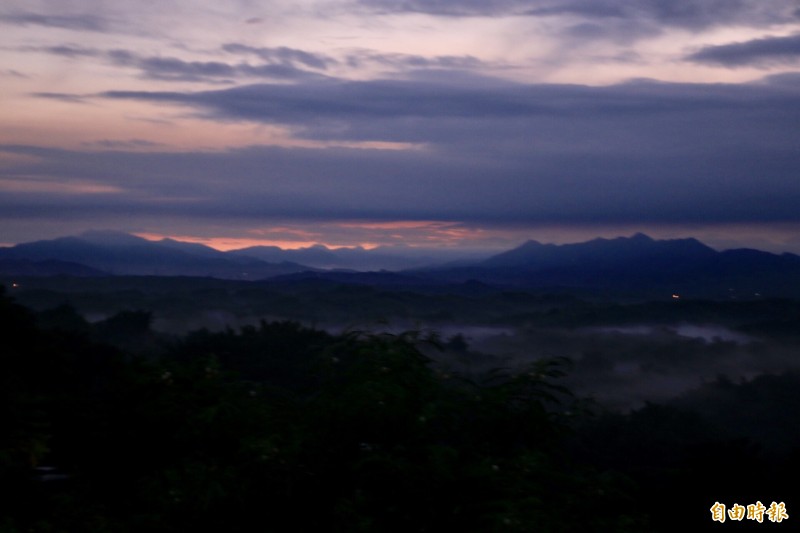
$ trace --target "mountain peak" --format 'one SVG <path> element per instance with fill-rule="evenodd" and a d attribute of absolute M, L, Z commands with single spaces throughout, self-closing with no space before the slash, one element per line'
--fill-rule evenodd
<path fill-rule="evenodd" d="M 705 257 L 717 253 L 695 239 L 655 240 L 640 231 L 629 237 L 597 238 L 586 242 L 560 245 L 550 244 L 544 245 L 534 241 L 529 241 L 518 247 L 494 256 L 482 262 L 482 266 L 497 267 L 554 268 L 575 267 L 582 264 L 603 265 L 607 267 L 624 264 L 634 261 L 650 260 L 654 257 L 664 257 L 685 258 L 690 256 Z"/>
<path fill-rule="evenodd" d="M 149 241 L 145 239 L 125 232 L 112 230 L 89 230 L 77 235 L 80 239 L 94 244 L 111 245 L 124 245 L 141 244 Z"/>
<path fill-rule="evenodd" d="M 622 236 L 611 238 L 598 237 L 581 243 L 573 243 L 560 246 L 579 246 L 591 243 L 602 245 L 614 244 L 619 245 L 624 245 L 628 244 L 633 245 L 644 245 L 659 242 L 642 232 L 638 232 L 628 237 Z"/>

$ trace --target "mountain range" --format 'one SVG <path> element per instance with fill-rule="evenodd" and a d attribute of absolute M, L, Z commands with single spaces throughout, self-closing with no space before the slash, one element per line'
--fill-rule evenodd
<path fill-rule="evenodd" d="M 91 231 L 78 235 L 18 244 L 12 247 L 0 248 L 0 273 L 39 275 L 168 275 L 206 276 L 230 279 L 258 279 L 296 272 L 314 271 L 319 269 L 332 270 L 368 271 L 387 270 L 397 271 L 442 262 L 485 258 L 488 254 L 453 250 L 432 252 L 405 246 L 389 246 L 367 249 L 360 247 L 332 249 L 320 244 L 298 249 L 284 249 L 274 246 L 257 246 L 223 252 L 205 245 L 166 238 L 156 242 L 122 232 L 106 231 Z M 80 272 L 66 263 L 83 265 L 91 269 Z M 29 261 L 23 266 L 19 260 Z"/>
<path fill-rule="evenodd" d="M 12 247 L 0 248 L 0 269 L 8 272 L 14 261 L 24 260 L 34 263 L 38 269 L 51 275 L 78 275 L 70 265 L 78 264 L 90 268 L 82 275 L 149 275 L 172 276 L 201 276 L 231 279 L 261 279 L 278 275 L 311 270 L 308 266 L 288 262 L 272 263 L 246 256 L 233 255 L 203 245 L 166 239 L 159 241 L 152 241 L 124 233 L 105 231 L 91 231 L 80 235 L 18 244 Z M 30 274 L 24 269 L 13 273 L 19 275 Z M 46 261 L 56 261 L 47 269 Z"/>
<path fill-rule="evenodd" d="M 399 245 L 385 246 L 369 249 L 359 246 L 348 248 L 329 248 L 319 243 L 310 247 L 295 249 L 282 249 L 276 246 L 254 246 L 228 252 L 234 255 L 251 257 L 270 262 L 278 262 L 287 261 L 299 263 L 322 269 L 366 271 L 388 270 L 395 271 L 422 267 L 446 261 L 476 261 L 488 257 L 488 253 L 467 252 L 456 250 L 437 250 L 433 253 L 428 250 Z"/>
<path fill-rule="evenodd" d="M 800 296 L 800 256 L 788 253 L 776 254 L 750 249 L 717 251 L 694 239 L 655 240 L 643 234 L 611 239 L 600 238 L 581 243 L 558 245 L 529 241 L 518 247 L 495 255 L 420 267 L 421 262 L 433 259 L 420 252 L 403 255 L 401 249 L 331 249 L 320 245 L 298 250 L 285 250 L 275 247 L 254 247 L 224 252 L 199 244 L 166 239 L 152 241 L 124 233 L 94 231 L 75 236 L 20 244 L 0 249 L 0 275 L 60 275 L 83 276 L 120 275 L 201 276 L 244 280 L 273 279 L 281 281 L 324 279 L 341 283 L 406 286 L 474 282 L 517 288 L 575 288 L 605 291 L 643 291 L 742 297 L 771 296 Z M 395 265 L 395 274 L 376 275 L 377 266 Z"/>
<path fill-rule="evenodd" d="M 583 243 L 556 245 L 529 241 L 521 246 L 469 266 L 454 268 L 435 268 L 425 271 L 426 276 L 449 282 L 476 280 L 491 284 L 531 287 L 565 287 L 620 291 L 672 292 L 676 295 L 707 295 L 739 297 L 770 296 L 800 296 L 800 256 L 788 253 L 776 254 L 750 249 L 717 251 L 694 239 L 655 240 L 639 232 L 633 236 L 610 239 L 599 238 Z"/>

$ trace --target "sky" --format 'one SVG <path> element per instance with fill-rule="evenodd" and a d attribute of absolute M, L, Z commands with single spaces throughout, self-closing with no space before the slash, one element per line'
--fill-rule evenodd
<path fill-rule="evenodd" d="M 437 248 L 506 249 L 528 240 L 571 242 L 643 232 L 658 238 L 697 237 L 718 249 L 745 247 L 800 253 L 800 4 L 795 0 L 297 0 L 191 0 L 4 0 L 0 6 L 0 245 L 103 229 L 121 230 L 155 238 L 167 236 L 228 249 L 255 244 L 354 246 L 400 245 Z"/>

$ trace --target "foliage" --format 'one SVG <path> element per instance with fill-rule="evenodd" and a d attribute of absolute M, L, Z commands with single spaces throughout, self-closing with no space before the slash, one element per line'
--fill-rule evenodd
<path fill-rule="evenodd" d="M 400 335 L 350 332 L 335 336 L 290 322 L 275 322 L 215 333 L 202 329 L 174 342 L 158 356 L 136 357 L 99 341 L 98 330 L 136 337 L 147 334 L 150 316 L 129 312 L 89 331 L 63 308 L 47 324 L 70 323 L 78 328 L 41 327 L 34 316 L 2 294 L 0 298 L 0 319 L 7 348 L 0 359 L 0 422 L 6 430 L 0 437 L 0 531 L 180 532 L 192 530 L 341 531 L 646 531 L 659 529 L 641 510 L 648 497 L 692 480 L 691 473 L 707 450 L 729 450 L 732 460 L 752 458 L 752 449 L 721 439 L 715 449 L 703 416 L 655 405 L 634 413 L 588 419 L 584 404 L 558 383 L 569 368 L 567 360 L 552 358 L 513 373 L 500 369 L 469 377 L 445 371 L 425 356 L 421 346 L 439 341 L 411 331 Z"/>

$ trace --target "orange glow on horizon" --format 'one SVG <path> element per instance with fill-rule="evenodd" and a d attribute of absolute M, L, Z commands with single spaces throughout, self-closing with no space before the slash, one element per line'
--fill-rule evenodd
<path fill-rule="evenodd" d="M 454 224 L 453 223 L 437 221 L 387 221 L 385 222 L 344 222 L 336 224 L 340 227 L 349 228 L 386 230 L 431 228 L 448 227 Z"/>
<path fill-rule="evenodd" d="M 330 249 L 362 247 L 366 249 L 376 248 L 379 244 L 371 243 L 356 244 L 351 246 L 330 245 L 315 241 L 311 241 L 253 238 L 225 237 L 201 237 L 181 235 L 169 235 L 145 232 L 136 232 L 132 234 L 151 241 L 157 241 L 166 238 L 172 239 L 177 241 L 201 244 L 223 252 L 256 246 L 275 246 L 285 250 L 307 248 L 318 244 L 322 244 Z"/>
<path fill-rule="evenodd" d="M 47 177 L 27 176 L 19 176 L 15 178 L 0 180 L 0 191 L 28 193 L 54 193 L 79 195 L 86 194 L 111 194 L 124 192 L 124 189 L 111 185 L 92 183 L 84 181 L 68 183 L 60 182 L 51 179 Z"/>
<path fill-rule="evenodd" d="M 133 234 L 149 240 L 168 238 L 178 241 L 202 244 L 221 251 L 235 250 L 255 246 L 273 246 L 286 250 L 306 248 L 316 245 L 322 245 L 330 249 L 353 248 L 358 247 L 369 250 L 385 246 L 399 246 L 422 249 L 433 248 L 499 248 L 510 247 L 516 244 L 508 241 L 503 232 L 463 226 L 461 222 L 424 220 L 370 221 L 346 221 L 330 221 L 322 224 L 285 224 L 244 229 L 239 235 L 206 237 L 193 235 L 142 231 Z"/>

